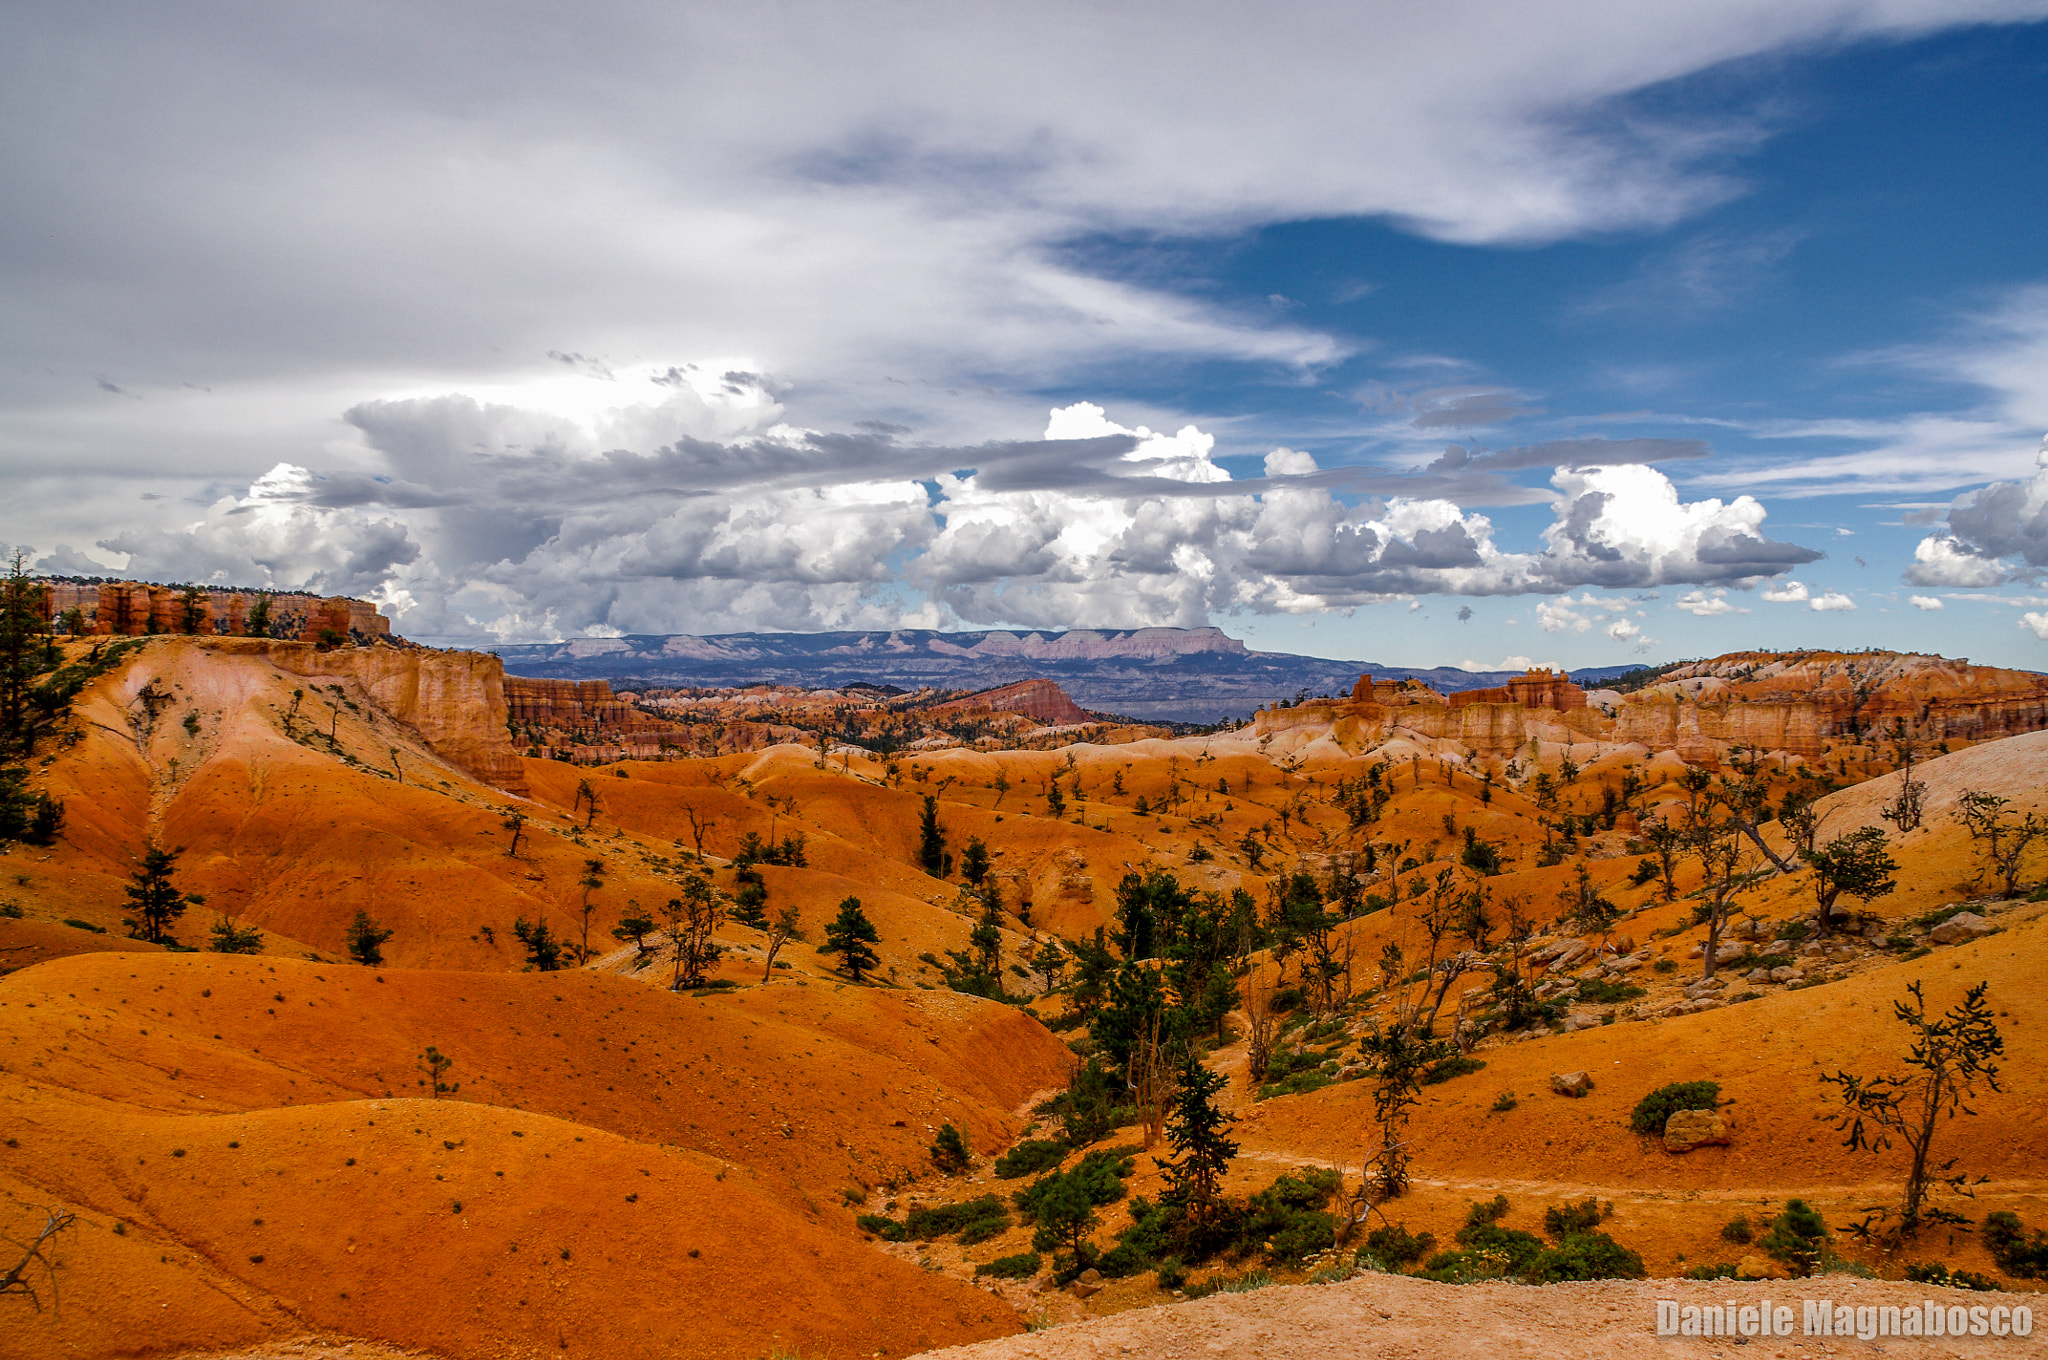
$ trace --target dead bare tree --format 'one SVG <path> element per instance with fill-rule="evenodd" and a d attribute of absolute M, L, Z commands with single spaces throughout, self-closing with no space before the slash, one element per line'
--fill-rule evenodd
<path fill-rule="evenodd" d="M 1131 1049 L 1127 1067 L 1127 1082 L 1142 1124 L 1144 1149 L 1150 1150 L 1162 1135 L 1167 1109 L 1171 1102 L 1175 1087 L 1174 1065 L 1168 1054 L 1168 1045 L 1162 1032 L 1160 1014 L 1156 1011 L 1146 1017 Z"/>
<path fill-rule="evenodd" d="M 1897 795 L 1880 810 L 1880 816 L 1895 825 L 1901 834 L 1917 829 L 1923 818 L 1923 799 L 1928 786 L 1914 777 L 1916 750 L 1914 741 L 1901 718 L 1899 750 L 1901 780 Z"/>
<path fill-rule="evenodd" d="M 1247 1061 L 1249 1075 L 1255 1084 L 1263 1080 L 1277 1040 L 1279 1018 L 1272 1005 L 1274 989 L 1264 977 L 1259 967 L 1255 963 L 1239 984 L 1239 995 L 1246 1022 L 1248 1046 Z"/>
<path fill-rule="evenodd" d="M 717 824 L 709 818 L 701 822 L 692 806 L 685 804 L 683 809 L 690 826 L 697 857 L 700 861 L 703 856 L 703 836 Z"/>
<path fill-rule="evenodd" d="M 59 1309 L 60 1301 L 52 1243 L 59 1233 L 72 1229 L 76 1222 L 76 1214 L 58 1207 L 35 1206 L 45 1213 L 45 1223 L 30 1241 L 23 1242 L 11 1236 L 1 1238 L 24 1253 L 0 1280 L 0 1296 L 17 1293 L 27 1296 L 37 1311 L 41 1312 L 41 1301 L 32 1283 L 33 1272 L 39 1267 L 42 1271 L 52 1296 L 52 1311 Z"/>

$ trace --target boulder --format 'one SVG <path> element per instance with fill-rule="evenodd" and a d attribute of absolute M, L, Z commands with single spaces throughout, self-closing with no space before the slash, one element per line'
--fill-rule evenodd
<path fill-rule="evenodd" d="M 1598 1015 L 1589 1013 L 1577 1013 L 1568 1016 L 1562 1024 L 1562 1030 L 1567 1033 L 1600 1027 L 1603 1022 Z"/>
<path fill-rule="evenodd" d="M 1726 1145 L 1731 1141 L 1725 1119 L 1715 1110 L 1682 1110 L 1673 1112 L 1668 1118 L 1664 1133 L 1664 1143 L 1668 1152 L 1683 1153 L 1703 1145 Z"/>
<path fill-rule="evenodd" d="M 1769 981 L 1776 983 L 1786 983 L 1796 980 L 1800 975 L 1799 969 L 1787 965 L 1773 968 L 1769 973 Z"/>
<path fill-rule="evenodd" d="M 1973 912 L 1963 912 L 1933 928 L 1927 936 L 1931 942 L 1944 945 L 1956 944 L 1988 934 L 1994 928 L 1985 918 Z"/>
<path fill-rule="evenodd" d="M 1743 1256 L 1736 1268 L 1736 1278 L 1744 1280 L 1760 1280 L 1784 1277 L 1784 1271 L 1773 1262 L 1766 1258 L 1751 1254 Z"/>
<path fill-rule="evenodd" d="M 1588 1072 L 1581 1070 L 1562 1074 L 1552 1074 L 1550 1081 L 1552 1090 L 1557 1094 L 1574 1098 L 1582 1097 L 1589 1093 L 1593 1084 Z"/>

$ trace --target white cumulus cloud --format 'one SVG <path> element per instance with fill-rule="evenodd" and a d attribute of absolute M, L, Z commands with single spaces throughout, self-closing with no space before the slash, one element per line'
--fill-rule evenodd
<path fill-rule="evenodd" d="M 1812 599 L 1809 603 L 1809 608 L 1816 611 L 1855 611 L 1858 607 L 1850 596 L 1839 592 L 1830 591 Z"/>

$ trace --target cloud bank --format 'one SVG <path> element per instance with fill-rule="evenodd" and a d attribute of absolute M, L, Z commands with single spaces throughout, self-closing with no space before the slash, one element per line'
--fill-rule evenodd
<path fill-rule="evenodd" d="M 1763 534 L 1764 507 L 1749 496 L 1686 502 L 1632 441 L 1574 440 L 1565 448 L 1586 461 L 1552 468 L 1548 489 L 1516 488 L 1550 503 L 1551 521 L 1523 548 L 1503 543 L 1492 521 L 1441 492 L 1506 486 L 1489 467 L 1434 466 L 1403 475 L 1344 470 L 1380 493 L 1346 498 L 1309 454 L 1279 448 L 1266 457 L 1262 476 L 1238 480 L 1214 460 L 1214 437 L 1189 424 L 1170 434 L 1119 424 L 1090 402 L 1054 409 L 1041 439 L 945 447 L 902 443 L 887 429 L 834 434 L 791 427 L 763 377 L 678 369 L 683 380 L 581 419 L 451 394 L 365 403 L 346 413 L 376 470 L 315 472 L 284 463 L 182 527 L 101 539 L 101 551 L 129 555 L 128 570 L 157 579 L 245 582 L 369 595 L 392 605 L 401 630 L 427 637 L 525 639 L 576 635 L 912 626 L 1196 626 L 1233 613 L 1306 614 L 1429 595 L 1556 595 L 1555 615 L 1592 627 L 1575 609 L 1618 609 L 1570 591 L 1679 584 L 1745 585 L 1814 560 L 1820 553 Z M 1613 619 L 1605 635 L 1630 641 L 1637 627 Z"/>

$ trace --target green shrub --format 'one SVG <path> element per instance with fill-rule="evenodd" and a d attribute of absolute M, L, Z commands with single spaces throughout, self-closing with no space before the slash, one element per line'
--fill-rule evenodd
<path fill-rule="evenodd" d="M 1639 1101 L 1631 1114 L 1631 1127 L 1636 1133 L 1647 1136 L 1660 1136 L 1671 1113 L 1683 1110 L 1712 1110 L 1718 1105 L 1719 1085 L 1712 1081 L 1695 1081 L 1669 1084 L 1650 1093 Z"/>
<path fill-rule="evenodd" d="M 1913 1262 L 1905 1266 L 1904 1277 L 1909 1282 L 1985 1292 L 1999 1292 L 2001 1287 L 1983 1275 L 1965 1270 L 1953 1270 L 1942 1262 Z"/>
<path fill-rule="evenodd" d="M 1512 1091 L 1502 1091 L 1490 1108 L 1492 1112 L 1508 1112 L 1518 1107 L 1518 1099 Z"/>
<path fill-rule="evenodd" d="M 83 920 L 68 917 L 62 924 L 78 929 L 101 934 L 107 933 L 105 928 Z"/>
<path fill-rule="evenodd" d="M 1653 962 L 1652 967 L 1653 971 L 1660 974 L 1669 974 L 1676 971 L 1677 965 L 1674 960 L 1667 958 L 1659 958 Z"/>
<path fill-rule="evenodd" d="M 1485 1061 L 1466 1055 L 1455 1055 L 1441 1060 L 1431 1065 L 1421 1076 L 1422 1085 L 1438 1084 L 1483 1069 L 1486 1065 Z"/>
<path fill-rule="evenodd" d="M 1694 1267 L 1686 1273 L 1686 1278 L 1697 1280 L 1738 1279 L 1738 1267 L 1736 1263 L 1723 1262 Z"/>
<path fill-rule="evenodd" d="M 1569 1236 L 1594 1231 L 1605 1216 L 1598 1198 L 1589 1198 L 1576 1205 L 1569 1203 L 1547 1208 L 1544 1217 L 1545 1232 L 1554 1238 L 1562 1239 Z"/>
<path fill-rule="evenodd" d="M 1159 1263 L 1156 1273 L 1157 1287 L 1164 1291 L 1172 1291 L 1181 1289 L 1187 1281 L 1187 1268 L 1178 1258 L 1169 1258 Z"/>
<path fill-rule="evenodd" d="M 1135 1162 L 1129 1153 L 1138 1149 L 1117 1147 L 1090 1151 L 1071 1171 L 1050 1173 L 1011 1197 L 1024 1222 L 1036 1221 L 1037 1206 L 1061 1178 L 1076 1178 L 1085 1191 L 1090 1202 L 1099 1205 L 1121 1199 L 1125 1191 L 1122 1181 L 1135 1171 Z"/>
<path fill-rule="evenodd" d="M 1430 1254 L 1435 1246 L 1435 1239 L 1431 1233 L 1411 1234 L 1404 1224 L 1384 1225 L 1368 1234 L 1365 1243 L 1368 1252 L 1384 1263 L 1395 1266 L 1408 1265 Z"/>
<path fill-rule="evenodd" d="M 860 1229 L 885 1241 L 896 1242 L 904 1241 L 906 1236 L 903 1223 L 883 1215 L 865 1214 L 859 1216 L 856 1221 Z"/>
<path fill-rule="evenodd" d="M 1764 1252 L 1801 1276 L 1813 1275 L 1829 1254 L 1829 1231 L 1821 1215 L 1797 1198 L 1787 1201 L 1785 1210 L 1770 1224 L 1759 1245 Z"/>
<path fill-rule="evenodd" d="M 1240 1239 L 1245 1246 L 1262 1242 L 1269 1263 L 1290 1266 L 1335 1244 L 1335 1218 L 1323 1210 L 1340 1186 L 1340 1174 L 1332 1169 L 1310 1167 L 1279 1176 L 1268 1188 L 1250 1197 Z"/>
<path fill-rule="evenodd" d="M 908 1239 L 923 1240 L 956 1235 L 961 1245 L 972 1245 L 989 1239 L 1007 1230 L 1011 1223 L 1010 1215 L 999 1196 L 991 1194 L 964 1202 L 912 1209 L 902 1227 Z"/>
<path fill-rule="evenodd" d="M 1152 1266 L 1152 1257 L 1127 1244 L 1121 1244 L 1094 1259 L 1093 1265 L 1106 1278 L 1115 1279 L 1138 1275 Z"/>
<path fill-rule="evenodd" d="M 1641 1279 L 1646 1273 L 1640 1254 L 1620 1245 L 1604 1232 L 1585 1232 L 1566 1235 L 1555 1247 L 1545 1249 L 1522 1274 L 1528 1282 L 1542 1284 L 1616 1278 Z"/>
<path fill-rule="evenodd" d="M 1616 1004 L 1647 995 L 1645 988 L 1622 981 L 1602 979 L 1581 980 L 1576 993 L 1578 1001 L 1588 1004 Z"/>
<path fill-rule="evenodd" d="M 1044 1171 L 1060 1164 L 1068 1150 L 1065 1142 L 1049 1139 L 1030 1139 L 1019 1143 L 996 1159 L 994 1166 L 994 1174 L 1001 1179 L 1014 1179 Z"/>
<path fill-rule="evenodd" d="M 1738 1215 L 1721 1229 L 1721 1235 L 1723 1239 L 1735 1244 L 1744 1245 L 1750 1244 L 1754 1238 L 1754 1231 L 1746 1215 Z"/>
<path fill-rule="evenodd" d="M 1983 1237 L 1987 1248 L 2001 1271 L 2017 1279 L 2035 1279 L 2048 1274 L 2048 1235 L 2039 1230 L 2029 1233 L 2021 1219 L 2012 1211 L 1996 1211 L 1985 1218 L 1983 1225 Z"/>
<path fill-rule="evenodd" d="M 999 1258 L 976 1267 L 975 1278 L 990 1277 L 1008 1279 L 1020 1279 L 1034 1277 L 1041 1267 L 1041 1256 L 1036 1252 L 1027 1252 Z"/>

